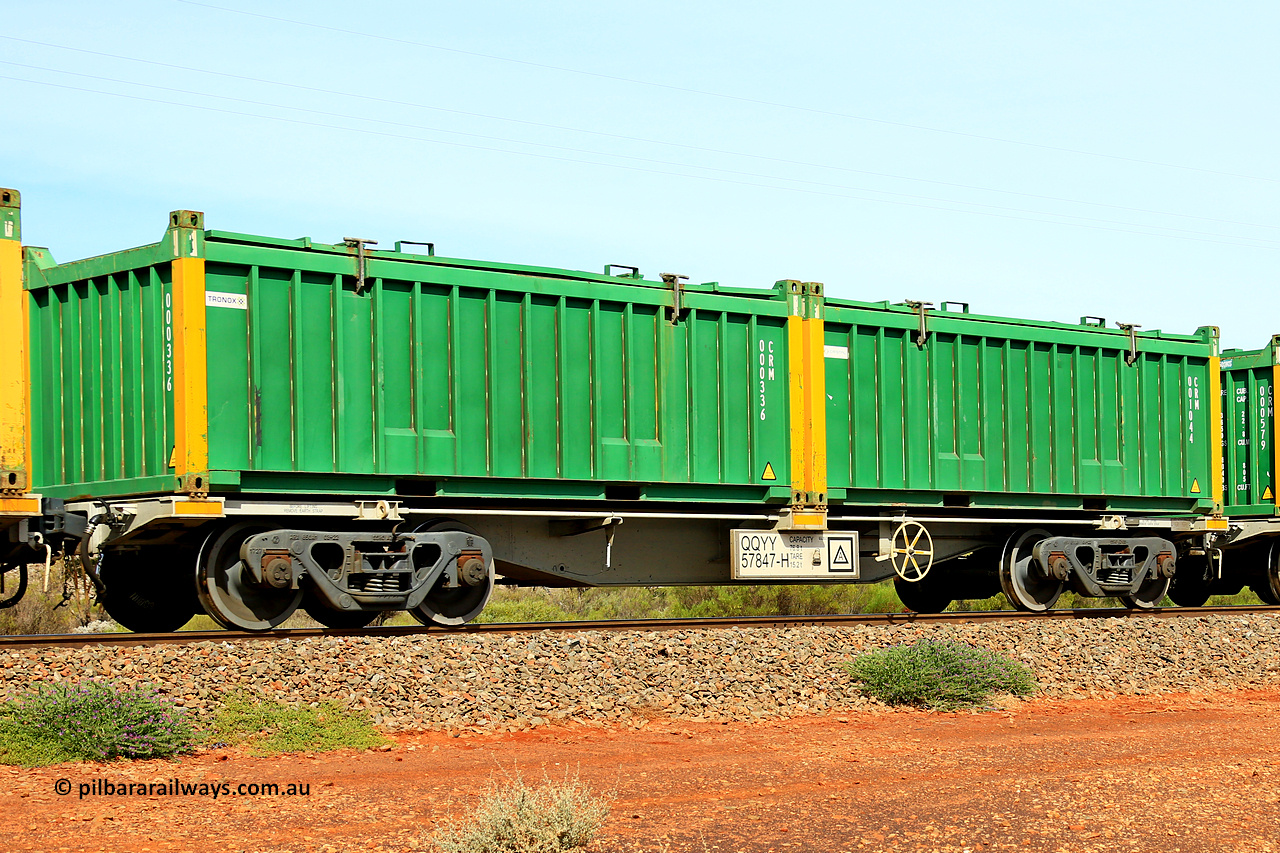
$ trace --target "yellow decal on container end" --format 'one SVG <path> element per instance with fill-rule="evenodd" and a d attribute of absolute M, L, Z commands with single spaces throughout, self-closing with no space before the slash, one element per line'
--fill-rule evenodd
<path fill-rule="evenodd" d="M 175 501 L 173 505 L 173 511 L 175 515 L 191 515 L 219 517 L 223 516 L 223 506 L 221 501 Z"/>
<path fill-rule="evenodd" d="M 1199 485 L 1198 478 L 1193 480 L 1193 482 L 1190 491 L 1193 494 L 1198 494 L 1202 491 Z"/>
<path fill-rule="evenodd" d="M 1262 496 L 1263 500 L 1273 500 L 1273 494 L 1272 490 L 1269 486 L 1266 487 Z"/>
<path fill-rule="evenodd" d="M 761 477 L 762 480 L 769 481 L 775 481 L 777 478 L 771 463 L 767 462 Z"/>
<path fill-rule="evenodd" d="M 0 499 L 0 513 L 9 514 L 17 514 L 38 516 L 41 512 L 41 500 L 37 497 L 9 497 Z"/>

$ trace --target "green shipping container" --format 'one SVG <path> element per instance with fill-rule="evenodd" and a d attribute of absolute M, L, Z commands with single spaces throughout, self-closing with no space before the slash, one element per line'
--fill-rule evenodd
<path fill-rule="evenodd" d="M 1216 329 L 1184 336 L 981 316 L 885 303 L 827 301 L 794 281 L 754 290 L 551 269 L 388 251 L 204 230 L 201 214 L 178 210 L 157 244 L 57 266 L 43 249 L 27 247 L 34 489 L 61 499 L 191 492 L 572 500 L 656 500 L 752 503 L 800 501 L 851 507 L 895 505 L 1191 512 L 1212 509 L 1218 484 Z"/>
<path fill-rule="evenodd" d="M 1221 356 L 1224 482 L 1226 502 L 1224 513 L 1235 516 L 1274 516 L 1280 513 L 1280 503 L 1277 499 L 1276 464 L 1276 428 L 1274 414 L 1274 389 L 1280 362 L 1280 337 L 1274 337 L 1269 347 L 1256 351 L 1227 350 Z"/>
<path fill-rule="evenodd" d="M 959 311 L 923 311 L 917 305 L 828 301 L 825 310 L 828 488 L 832 503 L 1026 507 L 1119 511 L 1202 511 L 1212 507 L 1217 434 L 1211 411 L 1217 390 L 1216 329 L 1204 328 L 1190 336 L 1108 330 L 1095 318 L 1085 318 L 1079 326 L 971 315 L 964 304 Z"/>
<path fill-rule="evenodd" d="M 461 260 L 395 251 L 205 231 L 201 214 L 178 210 L 159 244 L 56 266 L 45 249 L 27 248 L 35 489 L 64 498 L 187 491 L 547 498 L 595 498 L 783 502 L 791 496 L 786 286 L 748 291 L 643 279 L 633 271 L 619 276 Z"/>

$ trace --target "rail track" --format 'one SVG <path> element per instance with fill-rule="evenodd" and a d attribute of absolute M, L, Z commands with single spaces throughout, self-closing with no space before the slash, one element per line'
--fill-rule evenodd
<path fill-rule="evenodd" d="M 475 623 L 452 628 L 429 626 L 383 626 L 358 629 L 297 628 L 258 632 L 246 632 L 222 630 L 161 633 L 112 633 L 0 636 L 0 649 L 76 647 L 99 644 L 119 646 L 204 643 L 209 642 L 274 641 L 332 637 L 360 637 L 453 636 L 471 634 L 512 634 L 545 631 L 573 632 L 642 630 L 647 631 L 742 627 L 782 627 L 986 622 L 1010 620 L 1081 620 L 1111 618 L 1182 618 L 1216 615 L 1271 613 L 1280 617 L 1280 607 L 1261 605 L 1133 610 L 1118 608 L 1063 609 L 1037 613 L 1011 611 L 947 612 L 939 614 L 891 613 L 797 616 L 710 617 L 681 619 L 652 619 L 518 623 Z"/>

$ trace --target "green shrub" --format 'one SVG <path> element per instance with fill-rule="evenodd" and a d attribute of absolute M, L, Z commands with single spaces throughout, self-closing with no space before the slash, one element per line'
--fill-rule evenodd
<path fill-rule="evenodd" d="M 581 617 L 558 606 L 546 596 L 521 590 L 514 594 L 498 594 L 507 590 L 496 591 L 476 621 L 480 623 L 510 623 L 570 621 Z"/>
<path fill-rule="evenodd" d="M 847 667 L 852 676 L 861 681 L 863 693 L 891 705 L 908 705 L 941 710 L 973 707 L 983 703 L 993 694 L 1027 695 L 1035 690 L 1035 681 L 1029 670 L 1018 662 L 990 651 L 959 642 L 923 640 L 911 645 L 903 645 L 865 654 L 848 663 Z"/>
<path fill-rule="evenodd" d="M 367 712 L 348 709 L 335 702 L 326 702 L 317 706 L 293 705 L 266 700 L 256 700 L 244 694 L 235 694 L 225 698 L 214 719 L 213 734 L 216 739 L 235 745 L 245 744 L 253 751 L 261 754 L 282 752 L 321 751 L 350 747 L 360 749 L 372 748 L 390 742 L 374 727 Z"/>
<path fill-rule="evenodd" d="M 0 763 L 31 766 L 68 761 L 91 761 L 131 758 L 137 759 L 165 757 L 189 750 L 194 739 L 193 728 L 186 714 L 149 690 L 120 688 L 108 683 L 90 681 L 75 685 L 62 684 L 38 687 L 35 691 L 0 705 Z"/>
<path fill-rule="evenodd" d="M 575 776 L 559 784 L 547 782 L 536 788 L 530 788 L 518 777 L 505 788 L 495 789 L 481 799 L 474 816 L 465 824 L 445 826 L 434 835 L 433 839 L 438 848 L 446 853 L 559 853 L 584 849 L 602 826 L 609 813 L 609 799 L 595 794 Z"/>

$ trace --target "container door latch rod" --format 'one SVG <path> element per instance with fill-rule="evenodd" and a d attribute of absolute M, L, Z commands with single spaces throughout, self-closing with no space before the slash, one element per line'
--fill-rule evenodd
<path fill-rule="evenodd" d="M 671 325 L 677 325 L 683 310 L 683 286 L 681 282 L 688 280 L 689 276 L 662 272 L 661 277 L 664 283 L 672 289 Z"/>
<path fill-rule="evenodd" d="M 1117 326 L 1128 334 L 1129 338 L 1129 350 L 1125 357 L 1127 365 L 1133 365 L 1138 359 L 1138 346 L 1136 330 L 1142 327 L 1138 324 L 1130 324 L 1117 322 Z"/>
<path fill-rule="evenodd" d="M 929 332 L 927 324 L 927 311 L 934 307 L 932 303 L 920 301 L 908 300 L 904 304 L 909 307 L 916 310 L 919 318 L 919 326 L 915 342 L 918 348 L 923 349 L 928 338 Z"/>
<path fill-rule="evenodd" d="M 345 245 L 356 249 L 357 258 L 356 293 L 361 295 L 366 289 L 366 270 L 367 258 L 365 253 L 367 246 L 374 246 L 378 244 L 376 240 L 361 238 L 352 238 L 346 237 L 344 241 Z"/>

